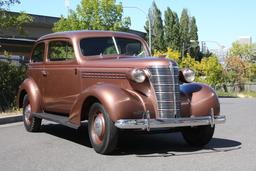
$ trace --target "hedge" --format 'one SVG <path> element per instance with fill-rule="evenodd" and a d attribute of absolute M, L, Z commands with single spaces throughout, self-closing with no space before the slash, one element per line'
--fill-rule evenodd
<path fill-rule="evenodd" d="M 25 78 L 26 74 L 26 65 L 24 64 L 16 64 L 12 62 L 10 61 L 12 60 L 9 60 L 5 61 L 0 61 L 0 112 L 4 112 L 7 110 L 11 110 L 15 108 L 16 104 L 16 97 L 18 89 L 18 88 L 21 83 Z"/>

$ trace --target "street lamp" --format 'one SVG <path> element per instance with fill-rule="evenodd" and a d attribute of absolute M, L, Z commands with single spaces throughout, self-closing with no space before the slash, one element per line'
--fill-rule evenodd
<path fill-rule="evenodd" d="M 152 35 L 151 31 L 152 33 L 151 29 L 152 31 L 151 26 L 151 22 L 149 17 L 146 12 L 142 9 L 138 7 L 134 6 L 126 6 L 122 8 L 129 8 L 136 9 L 140 11 L 144 14 L 145 14 L 145 15 L 147 18 L 149 22 L 149 48 L 151 54 L 152 37 Z"/>
<path fill-rule="evenodd" d="M 206 42 L 213 43 L 217 45 L 219 47 L 220 51 L 215 51 L 216 55 L 219 57 L 220 63 L 223 63 L 225 59 L 226 54 L 225 56 L 224 52 L 225 54 L 224 50 L 225 46 L 221 44 L 217 41 L 211 40 L 204 40 L 206 41 L 201 41 L 201 47 L 202 45 L 201 49 L 202 47 L 202 53 L 203 53 L 206 51 L 204 50 L 206 46 Z"/>
<path fill-rule="evenodd" d="M 201 41 L 201 45 L 202 51 L 203 51 L 205 43 L 208 42 L 213 43 L 220 47 L 221 51 L 222 50 L 226 47 L 225 46 L 220 44 L 219 42 L 211 40 L 204 40 L 206 41 Z"/>
<path fill-rule="evenodd" d="M 183 41 L 181 55 L 181 60 L 184 56 L 185 51 L 186 51 L 192 47 L 191 45 L 187 48 L 185 50 L 185 44 Z M 190 40 L 190 43 L 197 43 L 197 41 L 195 40 Z"/>

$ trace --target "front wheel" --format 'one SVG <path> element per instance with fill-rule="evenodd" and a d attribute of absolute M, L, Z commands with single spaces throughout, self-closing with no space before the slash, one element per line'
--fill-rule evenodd
<path fill-rule="evenodd" d="M 39 131 L 39 130 L 41 126 L 41 121 L 42 119 L 32 116 L 32 107 L 28 97 L 28 95 L 25 95 L 23 99 L 23 119 L 24 125 L 27 131 L 31 132 L 35 132 Z"/>
<path fill-rule="evenodd" d="M 214 131 L 215 127 L 212 127 L 209 125 L 205 126 L 189 127 L 187 127 L 182 130 L 182 134 L 187 143 L 193 146 L 200 147 L 201 147 L 209 143 L 210 139 L 211 140 L 214 133 Z"/>
<path fill-rule="evenodd" d="M 116 147 L 118 138 L 118 130 L 115 126 L 111 119 L 110 119 L 108 114 L 104 108 L 100 103 L 94 103 L 90 109 L 89 115 L 88 128 L 90 140 L 93 147 L 96 152 L 102 154 L 108 154 L 114 151 Z"/>

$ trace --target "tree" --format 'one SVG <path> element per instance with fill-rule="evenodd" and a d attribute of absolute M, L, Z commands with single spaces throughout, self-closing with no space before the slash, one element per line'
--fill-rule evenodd
<path fill-rule="evenodd" d="M 161 12 L 158 8 L 155 2 L 153 0 L 152 6 L 149 10 L 149 19 L 151 24 L 152 38 L 152 49 L 159 50 L 163 50 L 165 49 L 164 42 L 164 33 L 163 22 L 161 16 Z M 147 20 L 146 23 L 145 27 L 144 27 L 147 32 L 147 36 L 148 38 L 149 28 L 149 23 Z"/>
<path fill-rule="evenodd" d="M 165 22 L 164 29 L 164 36 L 165 44 L 167 48 L 170 48 L 174 50 L 180 50 L 180 39 L 179 30 L 180 28 L 179 23 L 179 19 L 177 13 L 172 11 L 169 6 L 165 12 L 165 16 L 164 21 Z"/>
<path fill-rule="evenodd" d="M 10 5 L 14 4 L 18 4 L 21 2 L 18 0 L 0 0 L 0 31 L 9 29 L 11 27 L 16 28 L 16 30 L 22 34 L 25 34 L 23 27 L 24 25 L 33 21 L 32 17 L 28 15 L 23 12 L 22 12 L 19 14 L 14 14 L 9 12 L 9 9 Z"/>
<path fill-rule="evenodd" d="M 196 20 L 194 16 L 191 18 L 190 26 L 190 30 L 189 34 L 190 40 L 196 40 L 194 41 L 198 42 L 198 29 L 196 24 Z"/>
<path fill-rule="evenodd" d="M 232 45 L 231 49 L 230 50 L 230 55 L 228 56 L 234 56 L 232 57 L 236 56 L 239 57 L 243 60 L 249 61 L 252 62 L 256 62 L 256 44 L 241 44 L 237 42 L 234 42 Z"/>
<path fill-rule="evenodd" d="M 172 10 L 168 7 L 164 14 L 165 18 L 164 16 L 164 24 L 165 22 L 164 29 L 164 35 L 165 45 L 170 48 L 173 49 L 174 49 L 173 46 L 173 40 L 175 35 L 173 35 L 174 25 L 174 16 Z"/>
<path fill-rule="evenodd" d="M 201 82 L 207 83 L 208 84 L 215 88 L 218 87 L 219 87 L 225 82 L 224 71 L 223 67 L 222 66 L 219 62 L 217 57 L 212 55 L 213 56 L 211 56 L 207 58 L 203 58 L 200 62 L 197 68 L 198 72 L 198 80 Z"/>
<path fill-rule="evenodd" d="M 191 46 L 190 51 L 190 55 L 195 58 L 195 59 L 200 60 L 200 49 L 198 41 L 198 29 L 196 24 L 196 20 L 194 16 L 191 18 L 190 25 L 189 37 L 193 42 L 189 45 Z"/>
<path fill-rule="evenodd" d="M 54 26 L 53 31 L 58 32 L 56 31 L 78 30 L 111 30 L 115 31 L 117 30 L 121 30 L 125 31 L 125 30 L 129 29 L 130 23 L 130 18 L 128 17 L 123 18 L 122 16 L 123 10 L 122 4 L 120 3 L 116 4 L 116 0 L 82 0 L 80 5 L 78 5 L 75 11 L 70 9 L 69 14 L 65 19 L 62 15 L 60 20 L 54 24 Z"/>
<path fill-rule="evenodd" d="M 180 21 L 180 38 L 182 47 L 185 52 L 186 55 L 186 52 L 190 45 L 189 27 L 189 18 L 188 11 L 187 9 L 183 9 L 181 14 Z"/>
<path fill-rule="evenodd" d="M 180 50 L 181 46 L 180 39 L 180 27 L 179 18 L 176 12 L 173 12 L 174 21 L 173 30 L 173 34 L 172 32 L 173 36 L 173 49 L 176 50 Z"/>
<path fill-rule="evenodd" d="M 239 57 L 238 56 L 234 56 L 232 57 L 228 57 L 225 62 L 226 66 L 226 69 L 228 73 L 229 82 L 234 86 L 234 90 L 237 86 L 238 87 L 240 92 L 241 90 L 242 92 L 244 83 L 248 80 L 247 75 L 248 75 L 249 67 L 248 62 L 246 62 Z"/>

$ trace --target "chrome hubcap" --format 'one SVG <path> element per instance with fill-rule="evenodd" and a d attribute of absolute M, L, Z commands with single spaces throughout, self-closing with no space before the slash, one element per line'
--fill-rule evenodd
<path fill-rule="evenodd" d="M 95 132 L 98 137 L 102 137 L 104 132 L 104 125 L 105 127 L 104 123 L 105 125 L 103 116 L 101 113 L 97 115 L 94 122 L 94 126 Z"/>
<path fill-rule="evenodd" d="M 29 103 L 25 108 L 24 113 L 25 121 L 28 123 L 30 123 L 31 115 L 31 106 Z"/>

